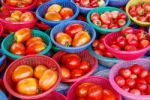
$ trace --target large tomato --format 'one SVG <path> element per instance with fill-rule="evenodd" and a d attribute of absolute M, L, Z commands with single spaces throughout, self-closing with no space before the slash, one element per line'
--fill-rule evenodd
<path fill-rule="evenodd" d="M 60 14 L 62 17 L 62 19 L 67 19 L 73 16 L 74 12 L 73 11 L 71 8 L 65 8 L 65 7 L 61 9 Z"/>
<path fill-rule="evenodd" d="M 49 69 L 47 70 L 46 70 L 40 78 L 39 82 L 39 86 L 42 90 L 46 91 L 56 84 L 58 77 L 58 73 L 56 71 Z"/>
<path fill-rule="evenodd" d="M 39 65 L 35 67 L 34 72 L 34 76 L 39 79 L 40 79 L 40 78 L 47 69 L 47 67 L 43 65 Z"/>
<path fill-rule="evenodd" d="M 27 12 L 23 13 L 20 17 L 20 21 L 25 22 L 26 21 L 30 21 L 34 20 L 34 15 L 30 12 Z"/>
<path fill-rule="evenodd" d="M 116 100 L 116 97 L 113 91 L 106 89 L 104 89 L 103 92 L 103 99 L 101 100 Z"/>
<path fill-rule="evenodd" d="M 33 75 L 33 70 L 31 66 L 27 65 L 21 65 L 17 67 L 14 71 L 12 75 L 12 80 L 15 82 L 21 81 L 19 80 L 26 78 L 34 76 Z"/>
<path fill-rule="evenodd" d="M 38 93 L 38 83 L 37 79 L 33 78 L 26 78 L 24 79 L 23 79 L 17 83 L 16 90 L 20 93 L 26 95 L 34 95 Z"/>
<path fill-rule="evenodd" d="M 26 46 L 28 46 L 34 42 L 39 41 L 43 42 L 42 41 L 44 40 L 40 37 L 33 37 L 29 39 L 26 41 Z"/>
<path fill-rule="evenodd" d="M 75 34 L 79 32 L 84 30 L 84 29 L 83 25 L 76 23 L 74 23 L 69 25 L 65 28 L 64 32 L 71 36 L 73 39 L 75 35 Z"/>

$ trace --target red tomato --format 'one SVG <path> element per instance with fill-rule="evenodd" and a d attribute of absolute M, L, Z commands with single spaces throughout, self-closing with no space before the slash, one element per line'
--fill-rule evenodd
<path fill-rule="evenodd" d="M 73 70 L 72 70 L 71 74 L 71 78 L 77 78 L 83 76 L 84 74 L 83 70 L 79 69 L 75 69 Z"/>
<path fill-rule="evenodd" d="M 131 71 L 127 68 L 123 68 L 119 69 L 119 74 L 125 78 L 129 78 L 131 74 Z"/>
<path fill-rule="evenodd" d="M 125 25 L 126 24 L 126 20 L 124 19 L 118 19 L 118 23 L 117 23 L 119 27 L 121 27 Z"/>
<path fill-rule="evenodd" d="M 132 45 L 126 45 L 125 47 L 125 51 L 136 51 L 137 50 L 136 46 Z"/>
<path fill-rule="evenodd" d="M 113 48 L 115 50 L 120 50 L 121 48 L 117 45 L 113 44 L 112 46 L 111 44 L 111 48 Z"/>
<path fill-rule="evenodd" d="M 69 79 L 71 76 L 71 72 L 70 71 L 67 67 L 61 66 L 62 76 L 62 80 L 67 79 Z"/>
<path fill-rule="evenodd" d="M 107 11 L 105 13 L 111 20 L 112 18 L 112 16 L 111 12 Z"/>
<path fill-rule="evenodd" d="M 89 100 L 101 100 L 102 98 L 103 92 L 103 88 L 102 87 L 98 85 L 93 85 L 95 86 L 89 87 L 88 93 L 86 99 Z"/>
<path fill-rule="evenodd" d="M 92 44 L 93 47 L 96 48 L 99 46 L 99 40 L 94 40 L 94 42 Z"/>
<path fill-rule="evenodd" d="M 137 77 L 137 75 L 135 74 L 131 74 L 129 78 L 134 79 L 138 78 Z"/>
<path fill-rule="evenodd" d="M 19 2 L 21 1 L 19 0 L 6 0 L 6 4 L 17 7 Z"/>
<path fill-rule="evenodd" d="M 90 3 L 90 0 L 80 0 L 80 2 L 79 2 L 82 7 L 89 7 Z"/>
<path fill-rule="evenodd" d="M 131 6 L 129 10 L 129 14 L 133 17 L 137 15 L 136 8 L 136 6 Z"/>
<path fill-rule="evenodd" d="M 109 58 L 113 58 L 114 56 L 107 50 L 104 51 L 104 56 Z"/>
<path fill-rule="evenodd" d="M 99 49 L 103 51 L 106 50 L 105 45 L 103 43 L 99 43 L 98 48 Z"/>
<path fill-rule="evenodd" d="M 142 70 L 139 75 L 140 78 L 146 78 L 148 75 L 148 70 Z"/>
<path fill-rule="evenodd" d="M 121 88 L 126 91 L 128 92 L 130 89 L 130 87 L 126 85 L 124 86 L 121 87 Z"/>
<path fill-rule="evenodd" d="M 128 78 L 127 77 L 126 82 L 125 84 L 130 87 L 133 87 L 135 84 L 136 83 L 134 79 Z"/>
<path fill-rule="evenodd" d="M 145 91 L 147 88 L 147 84 L 139 83 L 137 83 L 136 86 L 136 88 L 140 90 L 141 91 Z"/>
<path fill-rule="evenodd" d="M 89 62 L 85 60 L 82 60 L 81 64 L 80 65 L 79 69 L 83 70 L 84 73 L 86 73 L 90 71 L 91 67 Z"/>
<path fill-rule="evenodd" d="M 137 36 L 134 34 L 126 34 L 126 38 L 128 41 L 137 40 L 138 40 Z"/>
<path fill-rule="evenodd" d="M 43 42 L 43 39 L 40 37 L 33 37 L 29 39 L 26 41 L 26 46 L 28 46 L 34 42 L 39 41 Z"/>
<path fill-rule="evenodd" d="M 106 89 L 104 89 L 103 92 L 103 96 L 102 100 L 116 100 L 116 97 L 113 91 Z"/>
<path fill-rule="evenodd" d="M 100 18 L 100 17 L 98 12 L 93 12 L 95 13 L 92 13 L 91 17 L 90 17 L 92 21 L 95 20 L 99 20 Z"/>
<path fill-rule="evenodd" d="M 126 44 L 126 38 L 122 36 L 117 37 L 117 38 L 116 42 L 117 40 L 117 44 L 120 48 L 124 48 Z"/>
<path fill-rule="evenodd" d="M 138 46 L 138 41 L 133 39 L 134 40 L 129 40 L 127 41 L 128 45 L 132 45 L 136 47 Z"/>
<path fill-rule="evenodd" d="M 68 34 L 71 38 L 74 38 L 75 34 L 79 32 L 84 30 L 84 28 L 82 24 L 74 23 L 69 25 L 65 28 L 64 32 Z"/>
<path fill-rule="evenodd" d="M 119 15 L 119 11 L 112 11 L 111 14 L 113 19 L 117 19 Z"/>
<path fill-rule="evenodd" d="M 31 4 L 32 4 L 33 0 L 22 0 L 22 4 L 26 6 L 27 6 Z"/>
<path fill-rule="evenodd" d="M 150 3 L 144 3 L 143 5 L 143 9 L 147 12 L 150 12 Z"/>
<path fill-rule="evenodd" d="M 142 39 L 139 43 L 139 47 L 141 48 L 145 48 L 149 46 L 150 44 L 150 42 L 148 40 L 144 39 Z"/>
<path fill-rule="evenodd" d="M 24 21 L 30 21 L 34 20 L 34 15 L 30 12 L 27 12 L 23 13 L 20 17 L 20 21 L 26 22 Z"/>
<path fill-rule="evenodd" d="M 137 20 L 144 22 L 148 21 L 147 20 L 147 18 L 142 16 L 137 16 Z"/>
<path fill-rule="evenodd" d="M 117 84 L 121 87 L 125 85 L 125 80 L 122 76 L 119 76 L 115 77 L 115 80 Z"/>
<path fill-rule="evenodd" d="M 145 12 L 140 3 L 139 5 L 137 5 L 136 11 L 139 16 L 145 15 L 144 14 Z"/>
<path fill-rule="evenodd" d="M 130 67 L 131 72 L 137 75 L 138 74 L 140 74 L 143 68 L 139 65 L 137 64 L 135 64 Z"/>
<path fill-rule="evenodd" d="M 95 25 L 100 27 L 102 24 L 102 23 L 99 19 L 97 20 L 98 19 L 94 20 L 92 21 L 94 25 L 95 23 Z"/>
<path fill-rule="evenodd" d="M 97 49 L 93 51 L 95 52 L 95 53 L 102 56 L 105 54 L 100 50 Z"/>
<path fill-rule="evenodd" d="M 119 19 L 124 19 L 126 22 L 127 17 L 125 13 L 119 13 L 118 18 Z"/>
<path fill-rule="evenodd" d="M 134 94 L 135 95 L 141 95 L 141 94 L 140 90 L 136 89 L 132 89 L 131 91 L 130 89 L 130 93 Z"/>
<path fill-rule="evenodd" d="M 63 19 L 67 19 L 73 16 L 74 12 L 71 8 L 70 8 L 65 7 L 61 9 L 60 14 L 61 15 Z"/>
<path fill-rule="evenodd" d="M 105 14 L 101 14 L 100 17 L 101 21 L 105 24 L 109 25 L 111 22 L 110 18 Z"/>
<path fill-rule="evenodd" d="M 137 33 L 136 34 L 136 35 L 139 41 L 140 40 L 147 38 L 146 37 L 146 36 L 143 30 L 141 30 Z"/>
<path fill-rule="evenodd" d="M 142 78 L 137 78 L 136 80 L 136 84 L 140 83 L 143 84 L 147 84 L 146 80 Z"/>
<path fill-rule="evenodd" d="M 133 33 L 133 28 L 131 27 L 126 27 L 122 29 L 121 32 L 125 37 L 126 35 L 127 34 L 133 34 L 134 32 Z"/>

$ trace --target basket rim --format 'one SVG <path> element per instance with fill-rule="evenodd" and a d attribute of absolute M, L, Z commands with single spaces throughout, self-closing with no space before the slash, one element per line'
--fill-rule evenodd
<path fill-rule="evenodd" d="M 113 66 L 110 71 L 109 76 L 109 80 L 111 85 L 114 89 L 115 90 L 120 94 L 128 98 L 131 98 L 135 100 L 135 95 L 125 91 L 118 86 L 114 80 L 114 77 L 111 75 L 114 75 L 114 71 L 119 68 L 117 67 L 119 66 L 126 62 L 126 63 L 131 62 L 133 61 L 122 61 L 118 63 Z M 150 95 L 136 95 L 136 99 L 137 98 L 142 100 L 142 98 L 147 98 L 147 100 L 148 100 L 149 97 L 150 99 Z M 140 61 L 146 62 L 150 63 L 150 60 L 141 58 L 139 59 L 133 60 L 137 62 Z"/>
<path fill-rule="evenodd" d="M 52 90 L 53 90 L 57 87 L 60 82 L 62 74 L 61 76 L 61 70 L 58 63 L 53 59 L 49 57 L 43 55 L 39 55 L 35 54 L 36 55 L 29 55 L 16 60 L 9 65 L 4 74 L 4 79 L 3 77 L 4 84 L 6 88 L 9 92 L 11 94 L 18 97 L 18 98 L 29 99 L 33 99 L 34 98 L 35 99 L 43 97 L 44 94 L 45 96 L 52 92 Z M 35 95 L 31 96 L 28 96 L 18 93 L 14 90 L 10 88 L 9 89 L 9 84 L 7 82 L 6 78 L 9 68 L 13 66 L 11 65 L 13 65 L 18 62 L 22 61 L 24 59 L 28 59 L 33 57 L 33 58 L 38 57 L 39 57 L 48 59 L 52 61 L 56 64 L 58 71 L 57 70 L 58 74 L 58 78 L 56 83 L 53 87 L 46 91 L 40 94 Z"/>
<path fill-rule="evenodd" d="M 2 48 L 2 50 L 4 52 L 4 54 L 8 55 L 9 56 L 12 57 L 13 59 L 18 59 L 18 58 L 24 57 L 24 56 L 16 55 L 16 54 L 11 53 L 9 50 L 6 49 L 4 43 L 7 41 L 8 38 L 12 37 L 14 35 L 14 32 L 10 34 L 6 38 L 4 38 L 4 40 L 2 41 L 1 48 Z M 43 33 L 42 35 L 45 36 L 49 41 L 47 46 L 46 49 L 43 50 L 44 50 L 37 54 L 44 54 L 47 53 L 51 48 L 52 47 L 52 44 L 49 37 L 46 33 L 44 33 L 45 32 L 39 31 L 39 30 L 32 30 L 32 32 L 40 32 L 40 33 Z M 27 55 L 25 55 L 26 57 Z M 34 33 L 37 34 L 37 33 Z M 39 33 L 38 33 L 39 34 Z"/>
<path fill-rule="evenodd" d="M 57 94 L 62 97 L 66 100 L 68 100 L 68 98 L 61 93 L 56 91 L 50 92 L 53 94 Z"/>
<path fill-rule="evenodd" d="M 104 7 L 100 8 L 102 7 L 96 8 L 90 11 L 87 15 L 87 22 L 95 28 L 96 30 L 110 32 L 115 31 L 119 31 L 120 30 L 126 26 L 129 26 L 131 22 L 130 17 L 125 13 L 126 12 L 120 9 L 115 7 L 107 6 L 108 7 Z M 125 25 L 119 28 L 112 29 L 108 29 L 96 26 L 96 25 L 91 22 L 90 17 L 92 13 L 97 12 L 101 10 L 103 10 L 104 9 L 113 9 L 126 14 L 127 18 L 127 21 Z"/>

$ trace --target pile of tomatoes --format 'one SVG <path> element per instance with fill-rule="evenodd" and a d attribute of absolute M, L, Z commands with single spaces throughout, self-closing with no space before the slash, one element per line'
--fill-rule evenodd
<path fill-rule="evenodd" d="M 56 21 L 64 20 L 69 18 L 73 16 L 74 12 L 72 8 L 64 7 L 60 6 L 62 5 L 56 4 L 52 4 L 54 5 L 49 6 L 45 15 L 45 19 L 47 20 Z"/>
<path fill-rule="evenodd" d="M 83 59 L 78 55 L 73 53 L 67 53 L 63 55 L 62 56 L 60 59 L 60 63 L 62 74 L 62 80 L 68 79 L 72 79 L 81 77 L 82 76 L 90 71 L 92 67 L 91 67 L 89 62 L 85 60 L 81 60 Z"/>
<path fill-rule="evenodd" d="M 14 7 L 24 7 L 28 6 L 32 4 L 34 0 L 6 0 L 6 4 Z"/>
<path fill-rule="evenodd" d="M 134 64 L 126 68 L 123 68 L 119 69 L 118 74 L 115 78 L 115 80 L 119 87 L 120 87 L 126 91 L 136 95 L 150 95 L 150 74 L 149 70 L 146 69 L 142 66 L 138 64 Z"/>
<path fill-rule="evenodd" d="M 103 88 L 101 85 L 94 83 L 90 82 L 87 82 L 83 83 L 77 86 L 75 93 L 76 93 L 77 99 L 78 100 L 117 100 L 116 97 L 115 93 L 112 91 L 113 90 Z"/>
<path fill-rule="evenodd" d="M 82 24 L 74 23 L 69 25 L 64 29 L 64 32 L 58 32 L 55 36 L 55 38 L 56 42 L 64 46 L 71 46 L 75 47 L 82 46 L 89 42 L 91 40 L 91 36 L 90 36 L 89 32 L 85 31 L 84 26 Z"/>
<path fill-rule="evenodd" d="M 10 52 L 17 55 L 25 55 L 32 54 L 36 54 L 42 51 L 46 48 L 46 45 L 41 37 L 32 37 L 32 30 L 28 28 L 23 28 L 15 32 L 14 37 L 14 38 L 16 42 L 13 43 L 10 48 Z"/>
<path fill-rule="evenodd" d="M 16 85 L 16 89 L 18 93 L 26 95 L 32 95 L 39 94 L 50 89 L 51 88 L 55 85 L 58 79 L 58 75 L 57 71 L 50 69 L 46 66 L 42 65 L 33 66 L 27 65 L 19 65 L 21 66 L 17 66 L 15 70 L 13 71 L 12 75 L 12 79 L 13 81 Z"/>

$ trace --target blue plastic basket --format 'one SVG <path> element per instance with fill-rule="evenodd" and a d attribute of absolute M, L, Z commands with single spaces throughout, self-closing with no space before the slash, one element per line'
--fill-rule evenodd
<path fill-rule="evenodd" d="M 80 13 L 87 15 L 86 14 L 91 10 L 95 8 L 91 8 L 81 7 L 79 6 Z M 109 1 L 110 0 L 104 0 L 105 2 L 106 3 L 102 6 L 99 7 L 104 7 L 108 5 Z M 75 3 L 74 1 L 76 0 L 70 0 Z"/>
<path fill-rule="evenodd" d="M 96 37 L 96 33 L 94 29 L 89 25 L 85 22 L 76 20 L 72 20 L 74 21 L 70 21 L 63 23 L 62 23 L 58 25 L 57 25 L 51 30 L 50 37 L 53 43 L 62 50 L 66 51 L 67 52 L 73 53 L 82 51 L 88 47 L 95 39 Z M 60 32 L 64 31 L 64 30 L 69 24 L 73 24 L 71 23 L 78 23 L 83 25 L 85 30 L 88 31 L 91 37 L 91 40 L 86 44 L 82 46 L 76 47 L 68 47 L 61 45 L 60 44 L 56 42 L 54 38 L 57 33 Z"/>
<path fill-rule="evenodd" d="M 128 2 L 130 0 L 109 0 L 109 4 L 110 6 L 119 7 L 125 6 Z"/>
<path fill-rule="evenodd" d="M 37 8 L 36 13 L 37 18 L 46 24 L 53 27 L 54 26 L 60 23 L 64 23 L 71 20 L 76 19 L 76 17 L 77 17 L 79 13 L 79 9 L 76 5 L 75 3 L 65 0 L 55 0 L 53 1 L 47 2 L 41 5 Z M 73 9 L 74 13 L 75 14 L 71 17 L 65 20 L 57 21 L 53 21 L 47 20 L 43 18 L 45 13 L 46 13 L 47 10 L 49 6 L 53 5 L 54 4 L 58 4 L 64 7 L 68 7 Z"/>

